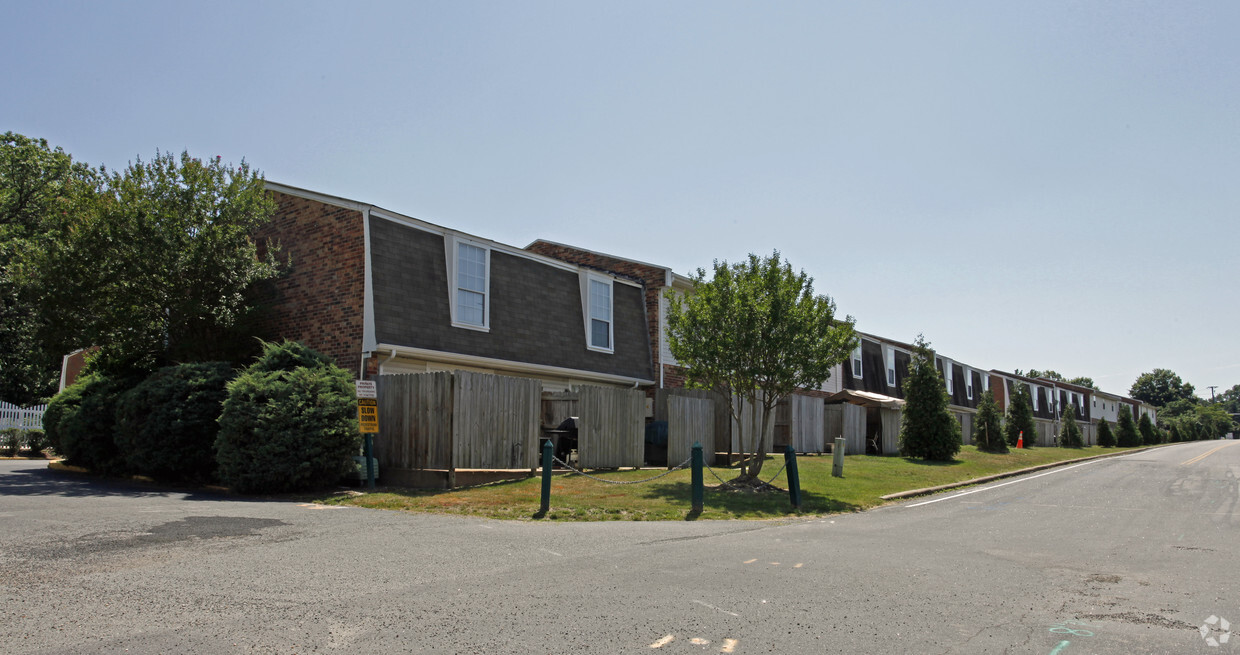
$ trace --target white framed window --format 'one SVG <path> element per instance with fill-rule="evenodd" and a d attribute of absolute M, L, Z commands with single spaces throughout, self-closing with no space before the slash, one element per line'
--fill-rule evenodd
<path fill-rule="evenodd" d="M 942 360 L 943 366 L 943 372 L 947 393 L 950 395 L 954 394 L 953 366 L 951 361 L 945 359 Z"/>
<path fill-rule="evenodd" d="M 1039 411 L 1038 392 L 1037 387 L 1028 384 L 1030 392 L 1032 401 L 1032 407 L 1034 411 Z"/>
<path fill-rule="evenodd" d="M 489 307 L 490 249 L 482 244 L 449 237 L 446 242 L 450 294 L 449 299 L 452 326 L 489 332 L 490 311 Z"/>
<path fill-rule="evenodd" d="M 965 368 L 964 371 L 966 387 L 966 396 L 968 400 L 973 400 L 974 396 L 974 390 L 972 382 L 972 372 L 970 368 Z"/>
<path fill-rule="evenodd" d="M 896 386 L 895 352 L 893 348 L 887 347 L 885 350 L 885 356 L 887 384 L 890 388 Z"/>
<path fill-rule="evenodd" d="M 588 292 L 587 307 L 587 343 L 589 349 L 609 353 L 614 352 L 613 337 L 613 281 L 609 278 L 591 275 L 587 279 Z"/>
<path fill-rule="evenodd" d="M 852 367 L 852 374 L 855 379 L 863 379 L 862 348 L 860 340 L 858 344 L 854 350 L 851 357 Z"/>

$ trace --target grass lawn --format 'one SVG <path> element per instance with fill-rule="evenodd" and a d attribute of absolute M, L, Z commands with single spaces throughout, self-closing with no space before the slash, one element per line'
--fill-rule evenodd
<path fill-rule="evenodd" d="M 718 490 L 718 481 L 707 469 L 704 510 L 696 517 L 690 514 L 690 470 L 678 471 L 652 482 L 626 485 L 607 484 L 578 475 L 557 475 L 552 480 L 550 513 L 545 518 L 556 520 L 625 520 L 762 519 L 863 510 L 883 504 L 880 496 L 901 491 L 941 485 L 1048 463 L 1131 449 L 1093 447 L 1080 449 L 1047 447 L 1017 450 L 1001 455 L 979 452 L 974 446 L 964 446 L 954 462 L 932 462 L 898 457 L 846 456 L 843 478 L 831 477 L 832 456 L 798 456 L 803 501 L 800 513 L 792 510 L 787 493 L 759 494 Z M 447 513 L 503 519 L 532 519 L 539 508 L 541 481 L 538 477 L 455 490 L 428 490 L 382 489 L 360 495 L 341 495 L 320 499 L 323 503 L 405 511 Z M 640 480 L 659 474 L 657 470 L 598 472 L 598 477 L 619 481 Z M 782 466 L 782 457 L 769 457 L 760 477 L 766 481 Z M 722 479 L 734 478 L 737 470 L 715 467 Z M 786 473 L 780 473 L 772 483 L 786 489 Z"/>

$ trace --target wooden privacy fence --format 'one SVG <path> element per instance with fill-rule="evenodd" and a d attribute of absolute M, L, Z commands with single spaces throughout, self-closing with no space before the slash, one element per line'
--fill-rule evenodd
<path fill-rule="evenodd" d="M 41 405 L 24 408 L 0 400 L 0 429 L 15 428 L 29 430 L 43 430 L 42 421 L 47 405 Z"/>
<path fill-rule="evenodd" d="M 531 469 L 536 466 L 541 392 L 541 383 L 537 380 L 460 371 L 379 376 L 378 383 L 380 433 L 375 441 L 376 455 L 381 466 L 399 469 Z"/>
<path fill-rule="evenodd" d="M 864 407 L 848 403 L 825 405 L 824 436 L 825 440 L 834 443 L 834 439 L 842 436 L 845 440 L 845 449 L 847 454 L 866 454 L 866 411 Z"/>
<path fill-rule="evenodd" d="M 645 424 L 645 394 L 640 390 L 583 385 L 574 388 L 578 396 L 578 451 L 580 466 L 588 468 L 640 467 L 644 464 Z"/>

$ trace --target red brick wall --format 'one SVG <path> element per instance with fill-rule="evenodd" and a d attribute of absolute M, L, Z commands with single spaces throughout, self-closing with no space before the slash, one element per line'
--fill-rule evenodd
<path fill-rule="evenodd" d="M 525 250 L 566 262 L 614 273 L 643 281 L 644 287 L 646 310 L 652 362 L 652 369 L 657 371 L 661 363 L 658 331 L 659 299 L 666 281 L 665 269 L 539 240 L 528 246 Z M 664 386 L 683 386 L 683 383 L 675 385 L 667 384 Z"/>
<path fill-rule="evenodd" d="M 264 332 L 273 338 L 301 341 L 333 358 L 338 365 L 356 375 L 360 364 L 364 325 L 364 230 L 361 212 L 337 207 L 280 193 L 271 193 L 279 206 L 270 223 L 256 234 L 259 241 L 269 238 L 281 244 L 281 257 L 291 257 L 291 270 L 276 281 L 270 314 L 264 325 Z"/>

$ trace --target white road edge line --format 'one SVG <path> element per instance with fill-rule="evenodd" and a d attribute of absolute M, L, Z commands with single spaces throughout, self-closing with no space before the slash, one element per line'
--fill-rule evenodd
<path fill-rule="evenodd" d="M 1012 484 L 1018 483 L 1073 469 L 1102 461 L 1113 460 L 1128 456 L 1130 455 L 1121 455 L 1116 457 L 1097 459 L 1070 466 L 1053 469 L 1049 471 L 1028 477 L 1023 477 L 1011 481 L 989 486 L 982 487 L 952 495 L 912 504 L 904 506 L 908 508 L 917 507 L 947 500 L 950 500 L 975 493 L 995 489 Z"/>

